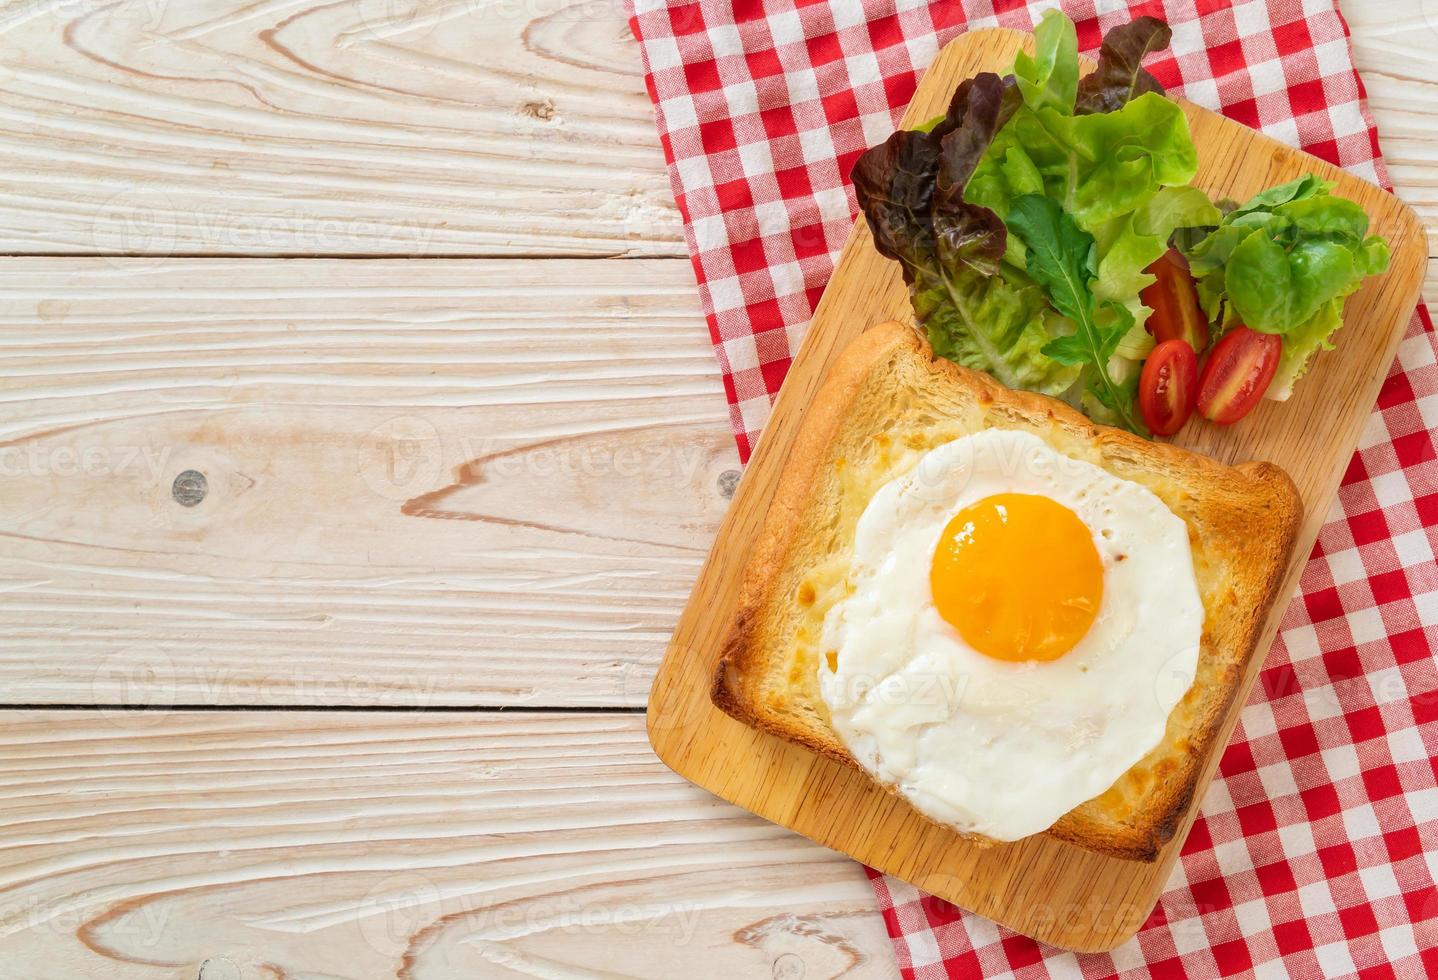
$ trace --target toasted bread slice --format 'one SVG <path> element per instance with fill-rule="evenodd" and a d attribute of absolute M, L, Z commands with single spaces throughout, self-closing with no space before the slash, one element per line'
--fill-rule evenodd
<path fill-rule="evenodd" d="M 891 321 L 870 329 L 841 353 L 809 409 L 745 574 L 741 602 L 714 679 L 713 700 L 722 710 L 742 721 L 860 769 L 831 727 L 819 687 L 820 635 L 825 614 L 845 593 L 845 572 L 858 518 L 877 489 L 908 470 L 926 450 L 990 426 L 1034 432 L 1056 450 L 1147 487 L 1187 523 L 1205 621 L 1196 680 L 1170 716 L 1164 740 L 1103 794 L 1063 815 L 1046 833 L 1090 850 L 1135 860 L 1152 860 L 1171 837 L 1198 783 L 1202 764 L 1241 682 L 1293 549 L 1302 505 L 1290 477 L 1273 464 L 1258 462 L 1230 467 L 1180 448 L 1094 424 L 1064 403 L 1045 396 L 1006 389 L 987 376 L 933 357 L 928 345 L 908 326 Z"/>

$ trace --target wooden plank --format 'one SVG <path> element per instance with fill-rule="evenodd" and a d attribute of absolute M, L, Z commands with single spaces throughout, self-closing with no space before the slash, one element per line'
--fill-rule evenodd
<path fill-rule="evenodd" d="M 1110 950 L 1130 938 L 1147 918 L 1176 861 L 1194 812 L 1277 628 L 1282 602 L 1270 611 L 1257 649 L 1214 739 L 1191 805 L 1175 836 L 1151 864 L 1091 853 L 1043 834 L 995 847 L 981 847 L 930 821 L 856 770 L 740 724 L 715 708 L 709 696 L 715 665 L 737 610 L 741 578 L 809 404 L 839 351 L 870 325 L 890 319 L 912 320 L 912 309 L 896 265 L 875 252 L 866 225 L 851 236 L 686 609 L 656 681 L 649 712 L 652 739 L 659 756 L 681 773 L 722 796 L 942 897 L 1052 945 L 1087 951 Z M 1241 198 L 1312 171 L 1337 182 L 1337 192 L 1360 203 L 1394 250 L 1391 269 L 1350 297 L 1337 350 L 1321 356 L 1288 403 L 1265 402 L 1241 425 L 1225 427 L 1193 422 L 1174 441 L 1225 462 L 1268 459 L 1291 473 L 1306 510 L 1295 554 L 1277 594 L 1291 595 L 1406 327 L 1423 281 L 1427 252 L 1422 227 L 1408 206 L 1377 188 L 1213 113 L 1185 103 L 1201 163 L 1194 183 L 1214 195 Z M 961 78 L 1007 66 L 1030 35 L 994 30 L 966 34 L 946 47 L 921 85 L 904 119 L 911 127 L 943 110 Z"/>
<path fill-rule="evenodd" d="M 1370 107 L 1378 126 L 1385 159 L 1399 196 L 1413 205 L 1429 231 L 1431 255 L 1438 256 L 1438 139 L 1432 122 L 1438 112 L 1438 73 L 1434 53 L 1438 48 L 1438 4 L 1432 0 L 1366 0 L 1341 6 L 1351 28 L 1353 55 L 1368 92 Z"/>
<path fill-rule="evenodd" d="M 0 535 L 0 685 L 5 703 L 464 705 L 643 705 L 654 668 L 737 479 L 738 462 L 720 381 L 686 261 L 454 261 L 202 260 L 0 259 Z M 178 474 L 202 472 L 208 491 L 198 506 L 182 506 L 172 491 Z"/>
<path fill-rule="evenodd" d="M 106 977 L 115 980 L 313 978 L 685 977 L 701 961 L 708 976 L 890 978 L 898 974 L 864 871 L 856 863 L 710 797 L 667 771 L 650 753 L 638 715 L 504 714 L 7 712 L 0 747 L 5 819 L 0 825 L 0 938 L 6 978 Z"/>
<path fill-rule="evenodd" d="M 220 0 L 176 4 L 147 0 L 108 5 L 58 2 L 10 6 L 0 17 L 8 48 L 0 70 L 0 249 L 12 253 L 483 255 L 517 254 L 683 255 L 682 237 L 643 85 L 639 55 L 618 3 L 571 0 L 520 4 L 489 0 L 363 0 L 343 4 L 290 0 L 243 6 Z M 1438 109 L 1438 95 L 1425 68 L 1438 37 L 1438 18 L 1422 0 L 1370 0 L 1344 8 L 1396 183 L 1432 229 L 1438 225 L 1438 148 L 1428 123 Z"/>
<path fill-rule="evenodd" d="M 6 52 L 0 65 L 0 252 L 105 254 L 410 255 L 683 255 L 682 235 L 643 83 L 639 54 L 618 2 L 467 0 L 277 0 L 248 4 L 219 0 L 140 0 L 111 4 L 51 1 L 8 5 L 0 15 Z"/>

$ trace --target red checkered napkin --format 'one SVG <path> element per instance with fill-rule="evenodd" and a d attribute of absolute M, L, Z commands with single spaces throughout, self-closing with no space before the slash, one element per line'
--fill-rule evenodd
<path fill-rule="evenodd" d="M 1438 466 L 1430 430 L 1438 420 L 1438 349 L 1427 313 L 1416 314 L 1261 675 L 1161 901 L 1139 936 L 1111 954 L 1076 955 L 1039 944 L 879 874 L 872 878 L 906 977 L 1438 977 L 1438 778 L 1438 674 L 1432 653 L 1438 641 Z M 891 133 L 921 74 L 943 44 L 967 28 L 996 25 L 1029 28 L 1048 3 L 861 0 L 758 2 L 629 0 L 658 124 L 741 450 L 748 454 L 857 213 L 846 177 L 857 155 Z M 1080 0 L 1062 5 L 1078 24 L 1081 45 L 1092 54 L 1104 30 L 1143 13 L 1160 16 L 1173 26 L 1173 46 L 1149 66 L 1169 89 L 1387 186 L 1376 135 L 1348 49 L 1346 25 L 1330 0 L 1176 0 L 1132 4 Z"/>

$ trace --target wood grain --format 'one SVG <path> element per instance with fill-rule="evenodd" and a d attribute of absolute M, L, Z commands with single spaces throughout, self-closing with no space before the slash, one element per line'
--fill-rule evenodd
<path fill-rule="evenodd" d="M 643 83 L 640 58 L 619 3 L 601 0 L 269 0 L 262 2 L 137 0 L 115 3 L 42 0 L 6 5 L 0 14 L 0 251 L 13 253 L 283 255 L 683 255 L 680 226 Z"/>
<path fill-rule="evenodd" d="M 7 704 L 480 705 L 639 705 L 725 506 L 739 467 L 722 390 L 685 261 L 491 261 L 352 261 L 7 259 L 0 263 L 0 679 Z M 186 508 L 171 495 L 174 478 L 190 469 L 205 474 L 207 495 Z"/>
<path fill-rule="evenodd" d="M 1438 256 L 1438 146 L 1432 122 L 1438 114 L 1438 73 L 1433 52 L 1438 51 L 1438 3 L 1433 0 L 1364 0 L 1341 6 L 1352 32 L 1351 45 L 1355 62 L 1367 90 L 1370 108 L 1377 122 L 1386 163 L 1399 196 L 1413 205 L 1430 232 L 1430 255 Z"/>
<path fill-rule="evenodd" d="M 683 242 L 644 88 L 638 51 L 618 3 L 610 0 L 293 0 L 241 5 L 223 0 L 136 0 L 114 4 L 50 1 L 9 6 L 0 15 L 0 251 L 20 253 L 335 255 L 683 255 Z M 1368 0 L 1344 8 L 1395 183 L 1431 227 L 1438 227 L 1438 152 L 1428 123 L 1438 110 L 1438 91 L 1427 68 L 1438 37 L 1438 10 L 1430 0 Z"/>
<path fill-rule="evenodd" d="M 6 715 L 0 750 L 5 819 L 0 825 L 0 948 L 8 980 L 101 977 L 111 980 L 279 980 L 283 978 L 676 977 L 703 963 L 705 976 L 885 979 L 898 976 L 864 871 L 847 859 L 719 801 L 668 772 L 650 753 L 637 715 L 64 712 Z"/>
<path fill-rule="evenodd" d="M 949 830 L 938 827 L 852 769 L 746 727 L 719 712 L 709 701 L 710 680 L 722 640 L 736 609 L 740 577 L 807 405 L 838 350 L 870 324 L 913 316 L 896 264 L 879 257 L 862 222 L 850 238 L 671 644 L 650 700 L 651 737 L 659 756 L 681 773 L 724 797 L 956 903 L 1057 946 L 1085 950 L 1109 950 L 1129 938 L 1147 917 L 1176 860 L 1194 809 L 1153 864 L 1110 859 L 1043 836 L 990 848 L 976 847 Z M 1360 202 L 1393 249 L 1392 269 L 1350 298 L 1337 352 L 1322 356 L 1288 403 L 1266 402 L 1237 427 L 1191 424 L 1176 441 L 1229 463 L 1261 458 L 1278 463 L 1294 477 L 1307 508 L 1295 556 L 1278 594 L 1290 596 L 1411 315 L 1428 261 L 1423 229 L 1411 209 L 1389 194 L 1201 108 L 1185 105 L 1201 162 L 1195 183 L 1217 197 L 1240 198 L 1311 171 L 1338 182 L 1337 192 Z M 1031 37 L 1006 30 L 968 33 L 946 47 L 922 82 L 904 120 L 911 127 L 943 110 L 959 80 L 982 70 L 1001 70 Z M 1206 785 L 1263 657 L 1255 656 L 1210 755 L 1200 789 Z M 1283 609 L 1277 604 L 1258 647 L 1266 653 Z"/>
<path fill-rule="evenodd" d="M 683 255 L 683 247 L 633 43 L 616 3 L 482 0 L 44 2 L 0 8 L 0 252 L 147 256 L 115 267 L 89 261 L 0 263 L 0 591 L 0 672 L 9 700 L 129 704 L 637 704 L 721 509 L 708 473 L 694 486 L 636 476 L 622 454 L 732 453 L 725 412 L 684 260 L 553 274 L 547 263 L 183 263 L 168 255 Z M 97 712 L 6 712 L 0 755 L 6 801 L 0 827 L 0 973 L 21 980 L 98 976 L 149 980 L 636 975 L 794 976 L 890 977 L 895 972 L 869 890 L 852 863 L 720 803 L 660 769 L 630 716 Z M 1345 7 L 1399 191 L 1438 226 L 1431 17 L 1427 0 L 1368 0 Z M 185 465 L 216 477 L 194 511 L 177 508 L 166 484 Z M 591 350 L 552 386 L 546 373 L 577 346 Z M 451 479 L 472 456 L 486 456 L 485 481 Z"/>

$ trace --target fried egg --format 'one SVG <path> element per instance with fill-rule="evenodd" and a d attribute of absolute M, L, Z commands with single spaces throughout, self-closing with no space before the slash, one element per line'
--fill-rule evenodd
<path fill-rule="evenodd" d="M 857 525 L 845 596 L 824 619 L 819 685 L 836 733 L 860 764 L 934 820 L 1000 841 L 1016 840 L 1046 829 L 1070 809 L 1101 794 L 1162 740 L 1169 714 L 1191 685 L 1196 671 L 1204 617 L 1185 523 L 1147 488 L 1056 451 L 1030 432 L 990 429 L 938 446 L 872 496 Z"/>

